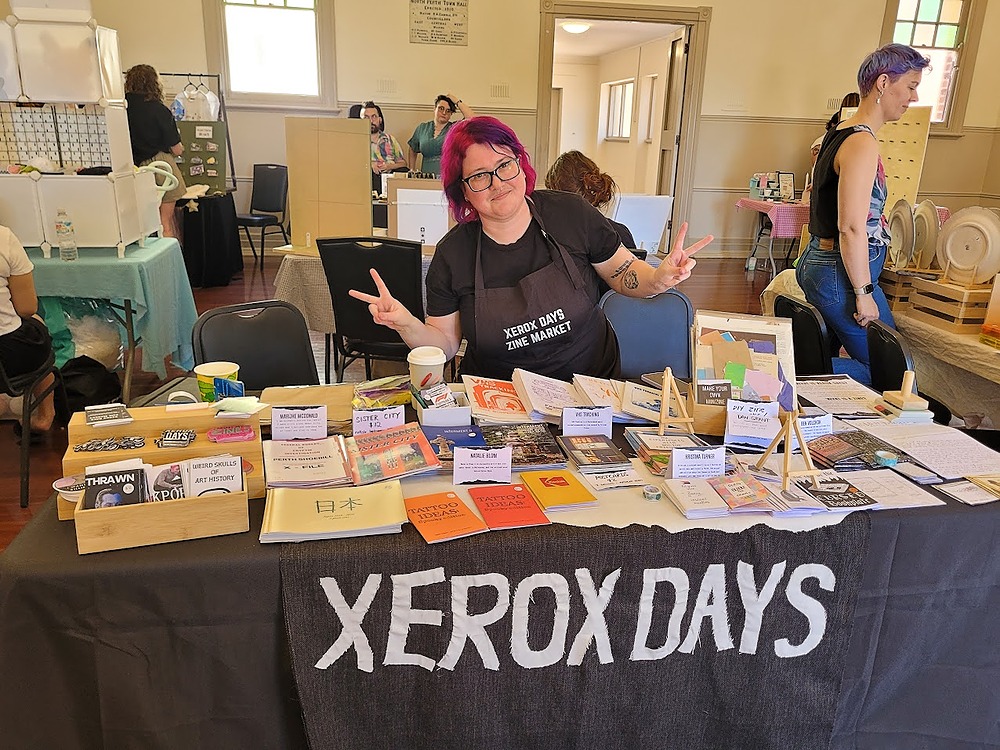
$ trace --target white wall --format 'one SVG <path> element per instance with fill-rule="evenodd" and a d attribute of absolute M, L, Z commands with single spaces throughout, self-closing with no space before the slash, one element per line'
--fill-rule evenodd
<path fill-rule="evenodd" d="M 562 62 L 554 63 L 553 76 L 553 88 L 562 88 L 562 111 L 559 152 L 578 150 L 586 154 L 594 154 L 597 144 L 597 130 L 600 86 L 596 61 L 582 62 Z M 553 158 L 558 155 L 553 153 L 554 149 L 550 148 L 550 154 Z"/>

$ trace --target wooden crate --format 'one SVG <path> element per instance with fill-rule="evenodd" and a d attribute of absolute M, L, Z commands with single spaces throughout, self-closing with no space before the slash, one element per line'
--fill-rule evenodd
<path fill-rule="evenodd" d="M 245 532 L 249 530 L 248 493 L 244 492 L 217 494 L 105 508 L 83 509 L 81 500 L 75 509 L 74 519 L 79 554 L 84 554 Z"/>
<path fill-rule="evenodd" d="M 63 476 L 83 475 L 88 466 L 132 458 L 141 458 L 148 463 L 157 465 L 227 453 L 242 457 L 247 497 L 262 498 L 265 494 L 264 472 L 259 420 L 257 415 L 241 419 L 215 419 L 213 410 L 183 411 L 168 411 L 168 407 L 154 406 L 128 409 L 135 421 L 125 425 L 95 427 L 87 425 L 83 412 L 74 414 L 68 426 L 68 447 L 63 459 Z M 139 449 L 123 451 L 74 451 L 74 446 L 95 439 L 123 436 L 141 436 L 145 438 L 145 446 Z M 255 440 L 242 442 L 214 443 L 207 438 L 207 431 L 214 427 L 248 425 L 254 430 Z M 154 441 L 167 429 L 190 429 L 196 432 L 196 439 L 188 447 L 160 449 Z M 60 520 L 72 519 L 75 506 L 62 502 L 57 508 Z"/>
<path fill-rule="evenodd" d="M 946 330 L 964 333 L 978 333 L 985 319 L 991 290 L 989 286 L 982 285 L 970 287 L 962 286 L 953 283 L 915 278 L 913 282 L 913 290 L 910 297 L 912 308 L 911 314 L 914 318 Z"/>

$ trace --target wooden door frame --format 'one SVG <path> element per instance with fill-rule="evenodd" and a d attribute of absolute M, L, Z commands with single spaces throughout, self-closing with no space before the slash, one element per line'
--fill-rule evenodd
<path fill-rule="evenodd" d="M 568 18 L 653 22 L 687 26 L 687 72 L 683 96 L 684 103 L 680 124 L 680 143 L 677 147 L 677 166 L 675 188 L 673 216 L 685 221 L 690 214 L 693 197 L 694 164 L 706 66 L 709 27 L 712 9 L 706 6 L 681 7 L 622 4 L 594 4 L 564 0 L 540 0 L 540 17 L 537 111 L 534 164 L 546 164 L 550 161 L 548 137 L 553 69 L 555 23 L 557 18 Z"/>

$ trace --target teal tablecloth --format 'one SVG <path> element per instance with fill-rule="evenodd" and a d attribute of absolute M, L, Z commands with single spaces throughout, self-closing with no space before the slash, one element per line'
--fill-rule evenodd
<path fill-rule="evenodd" d="M 118 258 L 116 248 L 81 248 L 76 262 L 61 261 L 54 249 L 52 258 L 45 259 L 40 248 L 26 248 L 34 267 L 34 283 L 39 297 L 71 297 L 105 299 L 120 304 L 127 299 L 131 300 L 134 310 L 135 335 L 142 338 L 143 369 L 166 378 L 165 357 L 170 356 L 175 365 L 186 370 L 193 368 L 192 331 L 198 314 L 179 245 L 175 239 L 148 239 L 144 248 L 135 244 L 127 246 L 125 258 Z"/>

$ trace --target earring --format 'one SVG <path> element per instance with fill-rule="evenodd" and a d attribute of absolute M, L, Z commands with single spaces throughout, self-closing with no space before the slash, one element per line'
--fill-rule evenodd
<path fill-rule="evenodd" d="M 876 104 L 880 104 L 881 98 L 881 97 L 884 92 L 880 91 L 878 95 L 876 100 Z"/>

